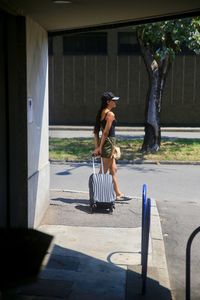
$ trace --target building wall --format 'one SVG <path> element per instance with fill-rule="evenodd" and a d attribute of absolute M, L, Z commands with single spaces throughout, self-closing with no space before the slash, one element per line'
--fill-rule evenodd
<path fill-rule="evenodd" d="M 21 227 L 26 228 L 28 223 L 27 192 L 27 108 L 26 65 L 26 26 L 25 17 L 3 12 L 1 16 L 1 36 L 1 41 L 0 45 L 1 51 L 1 59 L 3 58 L 0 75 L 1 77 L 1 85 L 2 91 L 0 92 L 1 114 L 1 129 L 2 133 L 1 152 L 1 158 L 5 161 L 1 164 L 0 189 L 1 195 L 0 199 L 1 205 L 1 226 L 6 227 Z"/>
<path fill-rule="evenodd" d="M 0 112 L 0 120 L 1 136 L 0 159 L 1 170 L 0 177 L 0 227 L 6 227 L 7 223 L 8 211 L 7 203 L 8 195 L 8 174 L 7 165 L 8 155 L 8 151 L 7 130 L 8 132 L 7 124 L 7 120 L 6 89 L 6 69 L 5 65 L 6 61 L 6 50 L 5 39 L 6 21 L 6 17 L 5 13 L 0 10 L 0 103 L 1 107 Z"/>
<path fill-rule="evenodd" d="M 0 104 L 1 102 L 0 122 L 2 134 L 2 143 L 0 152 L 2 173 L 0 177 L 0 192 L 1 196 L 0 203 L 0 227 L 37 227 L 39 224 L 49 204 L 49 170 L 48 147 L 48 56 L 48 43 L 47 32 L 37 24 L 30 19 L 23 16 L 17 16 L 0 10 L 0 79 Z M 30 109 L 30 97 L 32 100 L 32 112 Z"/>
<path fill-rule="evenodd" d="M 189 126 L 199 126 L 200 124 L 200 63 L 200 55 L 187 55 L 183 56 L 177 56 L 168 75 L 165 91 L 163 97 L 163 102 L 161 118 L 163 123 L 167 125 L 175 124 Z"/>
<path fill-rule="evenodd" d="M 63 42 L 62 37 L 58 36 L 53 38 L 53 55 L 49 56 L 50 93 L 49 97 L 50 121 L 51 125 L 77 124 L 88 125 L 93 124 L 97 109 L 98 109 L 101 95 L 105 90 L 110 90 L 121 97 L 120 102 L 116 111 L 120 125 L 142 125 L 144 122 L 144 113 L 146 97 L 148 89 L 148 75 L 141 55 L 137 53 L 134 55 L 117 55 L 118 38 L 118 31 L 115 29 L 108 31 L 108 55 L 63 55 Z M 199 98 L 200 92 L 200 55 L 178 55 L 169 72 L 163 97 L 163 102 L 161 118 L 162 125 L 194 125 L 199 126 L 200 122 L 198 116 L 200 112 Z"/>
<path fill-rule="evenodd" d="M 48 90 L 48 43 L 47 32 L 36 23 L 27 17 L 26 22 L 27 52 L 27 113 L 28 135 L 28 227 L 37 227 L 39 224 L 49 204 L 49 172 L 48 139 Z"/>

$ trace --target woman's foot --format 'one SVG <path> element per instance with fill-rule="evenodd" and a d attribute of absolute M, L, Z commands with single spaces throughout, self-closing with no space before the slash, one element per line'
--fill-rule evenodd
<path fill-rule="evenodd" d="M 131 200 L 131 197 L 128 197 L 123 194 L 120 194 L 116 196 L 116 200 L 119 201 L 127 200 Z"/>
<path fill-rule="evenodd" d="M 123 200 L 124 198 L 124 194 L 120 193 L 121 194 L 116 195 L 116 200 Z"/>

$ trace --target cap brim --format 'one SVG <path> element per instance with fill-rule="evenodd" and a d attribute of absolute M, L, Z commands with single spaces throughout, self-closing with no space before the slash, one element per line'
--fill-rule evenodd
<path fill-rule="evenodd" d="M 112 100 L 116 101 L 120 99 L 120 97 L 113 97 Z"/>

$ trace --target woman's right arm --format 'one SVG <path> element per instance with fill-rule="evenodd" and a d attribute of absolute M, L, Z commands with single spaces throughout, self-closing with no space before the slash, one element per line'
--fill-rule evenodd
<path fill-rule="evenodd" d="M 99 138 L 99 134 L 95 133 L 94 134 L 94 138 L 95 150 L 93 151 L 93 155 L 96 156 L 98 156 L 100 154 L 99 149 L 100 139 Z"/>
<path fill-rule="evenodd" d="M 99 147 L 100 140 L 99 139 L 99 135 L 95 133 L 94 136 L 94 140 L 95 148 Z"/>

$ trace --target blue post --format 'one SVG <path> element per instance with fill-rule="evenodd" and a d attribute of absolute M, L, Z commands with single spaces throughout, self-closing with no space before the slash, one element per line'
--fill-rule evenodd
<path fill-rule="evenodd" d="M 186 250 L 186 283 L 186 291 L 185 298 L 186 300 L 190 300 L 191 298 L 191 248 L 194 237 L 200 232 L 200 227 L 197 227 L 192 233 L 189 238 L 187 243 Z"/>
<path fill-rule="evenodd" d="M 146 281 L 147 275 L 148 259 L 148 255 L 149 239 L 150 225 L 151 207 L 151 200 L 148 198 L 147 200 L 145 212 L 144 219 L 144 237 L 143 244 L 142 263 L 142 294 L 143 296 L 146 292 Z"/>
<path fill-rule="evenodd" d="M 141 266 L 143 263 L 143 252 L 144 250 L 143 251 L 144 245 L 144 226 L 145 214 L 147 199 L 146 201 L 147 192 L 147 188 L 146 184 L 143 184 L 142 195 L 142 225 L 141 240 Z"/>

